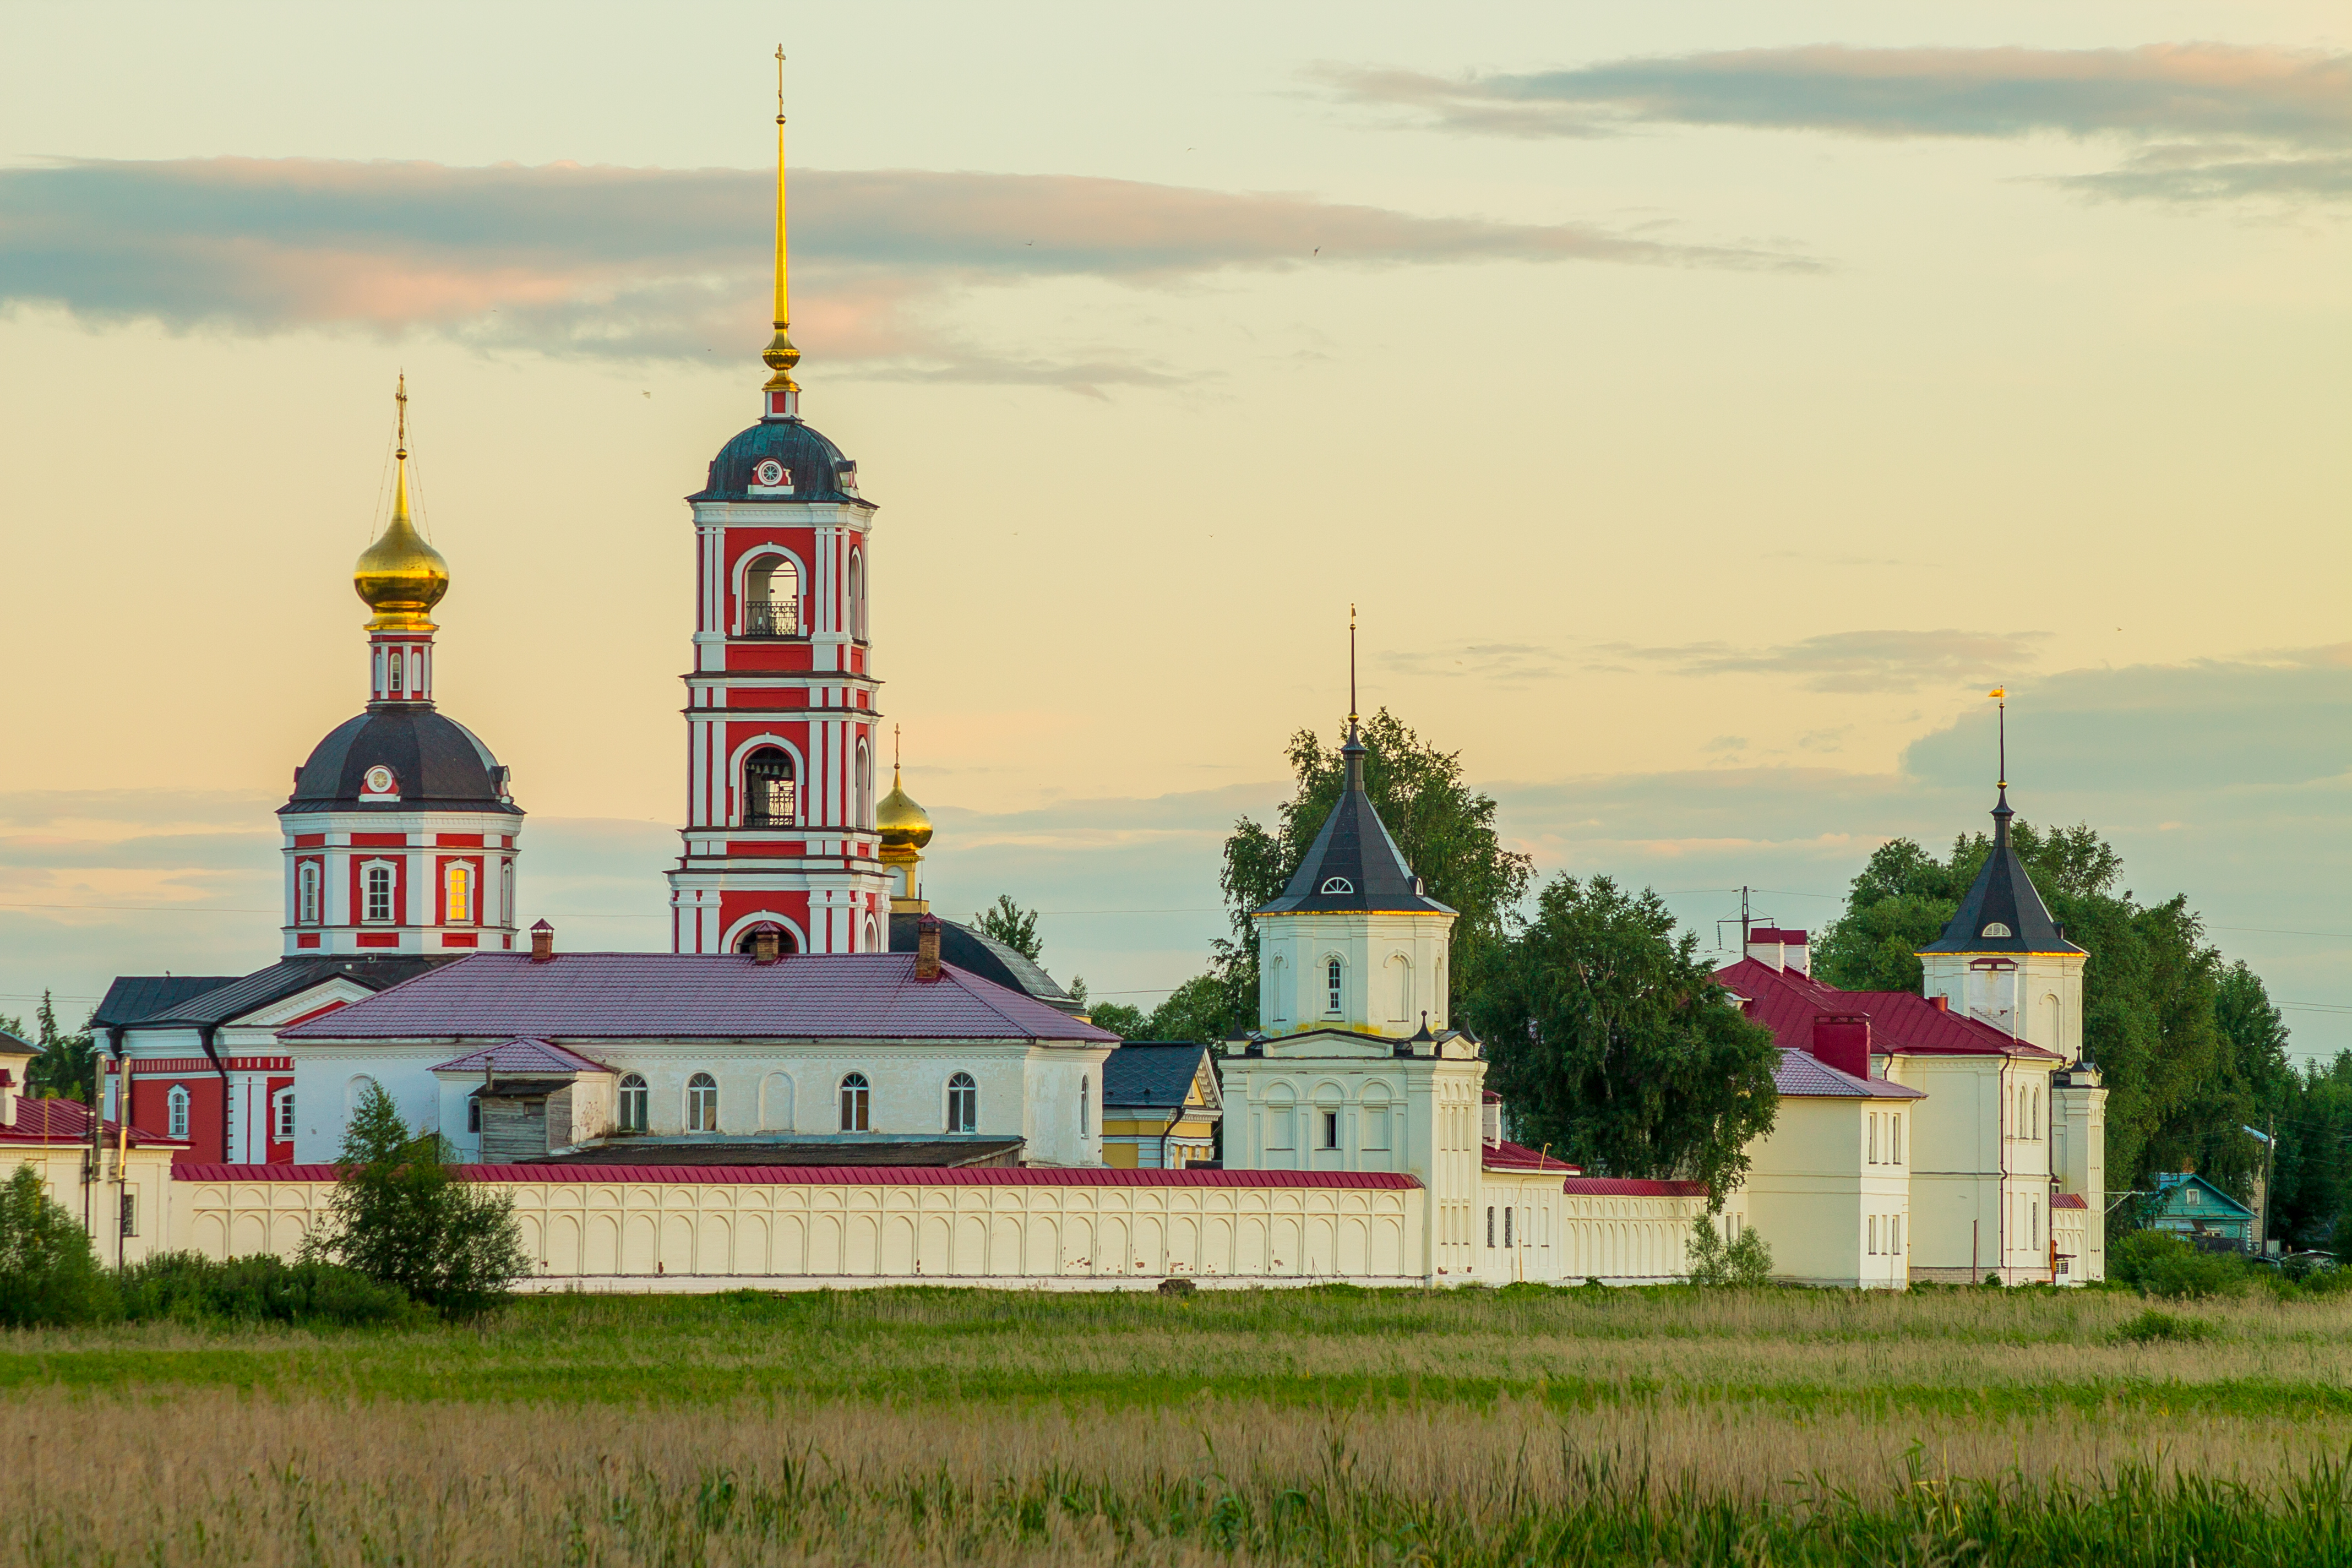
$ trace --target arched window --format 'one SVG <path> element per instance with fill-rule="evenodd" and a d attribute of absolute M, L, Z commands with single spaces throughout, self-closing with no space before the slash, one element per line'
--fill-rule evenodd
<path fill-rule="evenodd" d="M 473 923 L 478 912 L 475 906 L 475 870 L 469 862 L 454 862 L 447 866 L 445 874 L 445 923 Z"/>
<path fill-rule="evenodd" d="M 388 655 L 387 690 L 393 693 L 402 692 L 404 686 L 404 659 L 401 651 L 394 647 Z"/>
<path fill-rule="evenodd" d="M 1342 984 L 1343 973 L 1341 960 L 1333 956 L 1327 963 L 1327 1014 L 1337 1015 L 1342 1011 Z"/>
<path fill-rule="evenodd" d="M 1286 987 L 1286 964 L 1281 957 L 1276 956 L 1267 968 L 1269 1005 L 1266 1013 L 1271 1020 L 1277 1023 L 1286 1021 L 1288 1016 L 1288 998 Z"/>
<path fill-rule="evenodd" d="M 1089 1078 L 1081 1077 L 1078 1114 L 1078 1130 L 1082 1137 L 1089 1135 L 1091 1131 L 1091 1089 Z"/>
<path fill-rule="evenodd" d="M 317 861 L 306 860 L 299 864 L 298 870 L 298 924 L 311 925 L 320 924 L 320 868 Z"/>
<path fill-rule="evenodd" d="M 175 1084 L 170 1089 L 167 1098 L 168 1136 L 176 1139 L 185 1139 L 189 1134 L 189 1116 L 191 1099 L 188 1089 L 184 1086 Z"/>
<path fill-rule="evenodd" d="M 735 950 L 739 954 L 751 954 L 760 925 L 772 922 L 755 922 L 751 928 L 748 928 L 739 939 Z M 799 951 L 796 940 L 791 929 L 778 924 L 778 942 L 780 953 L 792 953 Z"/>
<path fill-rule="evenodd" d="M 798 635 L 800 629 L 798 570 L 789 559 L 771 556 L 756 561 L 746 573 L 744 597 L 744 635 L 751 637 L 787 637 Z"/>
<path fill-rule="evenodd" d="M 649 1131 L 649 1088 L 646 1079 L 636 1073 L 628 1073 L 621 1079 L 619 1087 L 618 1124 L 621 1131 L 642 1133 Z"/>
<path fill-rule="evenodd" d="M 780 827 L 792 826 L 797 816 L 797 783 L 793 759 L 782 750 L 773 746 L 758 749 L 746 757 L 743 766 L 742 816 L 746 827 Z"/>
<path fill-rule="evenodd" d="M 861 552 L 852 551 L 848 569 L 848 592 L 850 629 L 854 641 L 867 641 L 865 584 Z"/>
<path fill-rule="evenodd" d="M 363 868 L 363 920 L 372 923 L 390 923 L 394 918 L 395 867 L 389 861 L 373 861 Z"/>
<path fill-rule="evenodd" d="M 697 1073 L 689 1079 L 687 1094 L 688 1131 L 713 1132 L 719 1131 L 719 1089 L 714 1078 L 707 1073 Z"/>
<path fill-rule="evenodd" d="M 869 1131 L 870 1086 L 863 1073 L 853 1072 L 845 1076 L 840 1084 L 840 1131 L 861 1132 Z"/>
<path fill-rule="evenodd" d="M 970 1133 L 977 1131 L 978 1091 L 975 1079 L 968 1073 L 957 1071 L 948 1081 L 946 1131 L 951 1133 Z"/>
<path fill-rule="evenodd" d="M 498 921 L 502 924 L 513 924 L 514 900 L 513 895 L 514 869 L 512 861 L 509 859 L 501 861 L 500 873 L 500 894 Z"/>
<path fill-rule="evenodd" d="M 1391 960 L 1392 988 L 1391 1020 L 1405 1021 L 1410 1019 L 1412 996 L 1412 967 L 1410 959 L 1401 953 Z"/>
<path fill-rule="evenodd" d="M 290 1142 L 295 1135 L 295 1100 L 293 1089 L 289 1086 L 278 1091 L 273 1100 L 273 1136 L 278 1142 Z"/>
<path fill-rule="evenodd" d="M 877 921 L 870 916 L 864 921 L 864 941 L 860 951 L 871 952 L 880 951 L 879 929 Z"/>
<path fill-rule="evenodd" d="M 873 825 L 873 769 L 868 745 L 862 740 L 858 742 L 854 786 L 856 793 L 851 822 L 853 826 L 870 828 Z"/>

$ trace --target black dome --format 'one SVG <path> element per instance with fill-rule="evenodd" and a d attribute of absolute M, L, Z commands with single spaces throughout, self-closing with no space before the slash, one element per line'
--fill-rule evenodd
<path fill-rule="evenodd" d="M 505 794 L 506 773 L 486 746 L 466 728 L 424 704 L 378 704 L 339 726 L 320 742 L 298 773 L 293 793 L 280 815 L 361 805 L 361 786 L 367 769 L 380 763 L 389 767 L 396 777 L 400 808 L 420 806 L 522 814 Z"/>
<path fill-rule="evenodd" d="M 706 488 L 687 500 L 719 501 L 780 499 L 822 502 L 859 502 L 855 493 L 855 467 L 829 439 L 797 419 L 777 419 L 756 424 L 730 438 L 710 463 Z M 755 463 L 772 457 L 792 472 L 793 489 L 789 498 L 754 497 L 748 493 Z"/>

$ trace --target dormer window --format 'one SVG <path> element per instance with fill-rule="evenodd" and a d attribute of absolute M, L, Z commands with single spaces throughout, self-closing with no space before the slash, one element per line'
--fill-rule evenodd
<path fill-rule="evenodd" d="M 2009 938 L 2014 935 L 2010 926 L 2003 922 L 1992 921 L 1984 926 L 1980 933 L 1983 938 Z"/>
<path fill-rule="evenodd" d="M 1352 882 L 1345 877 L 1333 876 L 1326 879 L 1320 886 L 1319 892 L 1323 895 L 1349 895 L 1356 892 Z"/>

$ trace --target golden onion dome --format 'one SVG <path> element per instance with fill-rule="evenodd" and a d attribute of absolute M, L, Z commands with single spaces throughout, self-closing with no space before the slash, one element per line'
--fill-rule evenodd
<path fill-rule="evenodd" d="M 425 615 L 446 595 L 451 579 L 445 559 L 417 531 L 410 515 L 404 427 L 406 396 L 404 375 L 396 397 L 399 417 L 395 489 L 392 518 L 383 534 L 364 551 L 354 566 L 354 586 L 359 596 L 375 614 L 369 629 L 433 629 Z"/>
<path fill-rule="evenodd" d="M 884 849 L 922 849 L 933 837 L 933 825 L 925 811 L 903 790 L 898 769 L 894 765 L 893 788 L 877 805 L 876 824 Z"/>

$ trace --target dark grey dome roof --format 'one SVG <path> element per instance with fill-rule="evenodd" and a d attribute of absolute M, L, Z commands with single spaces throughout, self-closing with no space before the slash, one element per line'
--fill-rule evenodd
<path fill-rule="evenodd" d="M 361 784 L 368 769 L 380 763 L 391 768 L 397 781 L 400 808 L 420 806 L 522 814 L 506 794 L 507 772 L 475 734 L 423 703 L 383 703 L 343 722 L 323 739 L 298 772 L 294 791 L 280 815 L 361 805 Z"/>
<path fill-rule="evenodd" d="M 838 502 L 858 500 L 849 487 L 855 487 L 855 467 L 831 441 L 798 419 L 765 420 L 732 437 L 710 463 L 706 489 L 686 498 L 690 500 L 733 500 L 786 499 L 797 501 Z M 754 465 L 772 457 L 792 472 L 793 488 L 789 499 L 748 494 Z"/>

